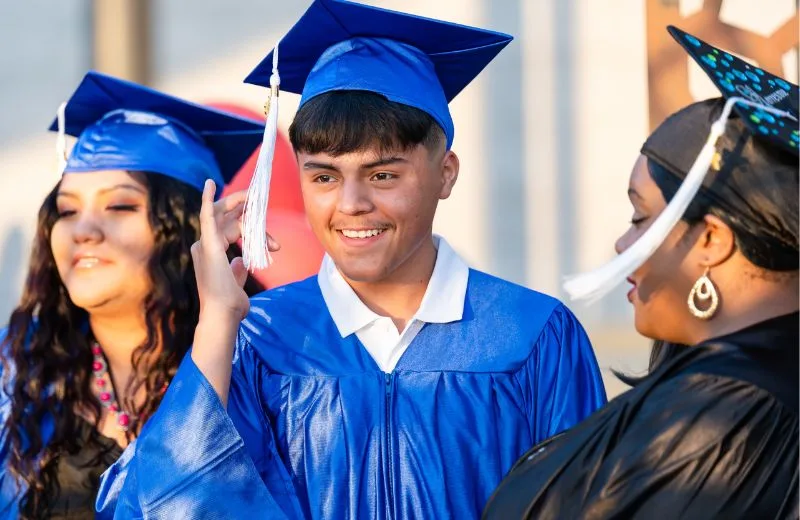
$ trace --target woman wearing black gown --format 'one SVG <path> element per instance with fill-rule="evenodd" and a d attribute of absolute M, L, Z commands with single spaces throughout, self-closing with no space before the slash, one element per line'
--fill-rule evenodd
<path fill-rule="evenodd" d="M 567 289 L 578 295 L 599 295 L 628 275 L 637 331 L 650 338 L 691 347 L 665 348 L 656 366 L 635 387 L 571 430 L 533 448 L 521 458 L 487 503 L 483 518 L 599 519 L 614 518 L 798 518 L 798 158 L 797 87 L 747 64 L 672 27 L 670 31 L 719 86 L 724 98 L 695 103 L 671 116 L 649 137 L 633 170 L 628 191 L 634 210 L 631 228 L 615 244 L 619 255 L 609 266 L 574 280 Z M 734 94 L 789 114 L 737 103 L 704 166 L 701 151 L 713 126 Z"/>

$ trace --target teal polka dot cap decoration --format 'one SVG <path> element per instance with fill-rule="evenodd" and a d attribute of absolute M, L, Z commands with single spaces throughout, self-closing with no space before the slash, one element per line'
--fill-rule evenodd
<path fill-rule="evenodd" d="M 796 154 L 800 145 L 800 134 L 798 130 L 798 86 L 787 81 L 707 43 L 673 26 L 668 26 L 670 33 L 706 73 L 725 98 L 740 97 L 787 112 L 795 117 L 795 120 L 769 113 L 757 107 L 749 106 L 737 103 L 734 109 L 754 134 L 759 135 Z"/>

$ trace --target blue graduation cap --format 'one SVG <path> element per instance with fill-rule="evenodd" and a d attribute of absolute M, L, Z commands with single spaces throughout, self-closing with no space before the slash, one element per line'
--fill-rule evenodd
<path fill-rule="evenodd" d="M 512 39 L 510 35 L 378 8 L 341 0 L 315 0 L 302 17 L 279 42 L 280 89 L 302 95 L 300 106 L 317 95 L 336 90 L 363 90 L 378 93 L 392 101 L 418 108 L 431 115 L 445 131 L 449 150 L 455 132 L 447 104 L 469 84 Z M 246 78 L 245 82 L 269 87 L 274 53 L 270 53 Z"/>
<path fill-rule="evenodd" d="M 63 124 L 63 132 L 79 138 L 65 164 L 63 173 L 86 172 L 116 169 L 146 171 L 165 175 L 181 181 L 202 191 L 205 180 L 211 178 L 219 187 L 229 182 L 261 142 L 264 128 L 263 123 L 185 101 L 127 81 L 90 70 L 49 129 L 59 131 L 59 118 Z"/>
<path fill-rule="evenodd" d="M 264 139 L 249 190 L 243 218 L 243 257 L 245 265 L 252 271 L 266 267 L 272 262 L 267 250 L 265 225 L 272 157 L 277 124 L 278 88 L 301 95 L 300 107 L 316 96 L 330 91 L 353 90 L 377 93 L 392 101 L 422 110 L 434 118 L 446 136 L 448 150 L 453 144 L 454 126 L 447 104 L 471 82 L 512 39 L 510 35 L 378 8 L 342 0 L 315 0 L 302 17 L 280 41 L 280 45 L 263 59 L 247 77 L 244 82 L 271 88 Z"/>

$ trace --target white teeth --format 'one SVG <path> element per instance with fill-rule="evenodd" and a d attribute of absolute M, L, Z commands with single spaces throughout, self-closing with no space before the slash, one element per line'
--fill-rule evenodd
<path fill-rule="evenodd" d="M 361 230 L 353 230 L 343 229 L 342 232 L 343 235 L 349 238 L 367 238 L 381 234 L 384 230 L 383 229 Z"/>
<path fill-rule="evenodd" d="M 94 267 L 99 264 L 99 260 L 97 258 L 88 257 L 82 258 L 77 262 L 76 266 L 83 268 L 89 268 Z"/>

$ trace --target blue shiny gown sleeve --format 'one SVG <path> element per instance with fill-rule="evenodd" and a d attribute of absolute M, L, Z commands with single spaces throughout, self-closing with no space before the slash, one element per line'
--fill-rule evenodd
<path fill-rule="evenodd" d="M 267 417 L 259 410 L 252 409 L 258 401 L 250 395 L 253 388 L 237 341 L 237 354 L 234 360 L 228 410 L 223 406 L 214 390 L 193 362 L 190 355 L 186 356 L 158 411 L 146 425 L 138 439 L 130 445 L 122 457 L 104 474 L 97 500 L 98 518 L 252 518 L 300 518 L 292 488 L 287 486 L 286 471 L 276 454 Z"/>
<path fill-rule="evenodd" d="M 520 371 L 519 376 L 523 381 L 523 386 L 531 393 L 526 400 L 530 407 L 529 416 L 535 420 L 531 426 L 534 436 L 533 441 L 537 443 L 564 431 L 579 423 L 605 404 L 607 400 L 603 382 L 589 339 L 580 323 L 566 307 L 559 305 L 542 331 L 535 353 Z"/>
<path fill-rule="evenodd" d="M 0 519 L 14 519 L 18 517 L 18 504 L 19 500 L 22 495 L 23 488 L 17 485 L 17 481 L 8 471 L 5 463 L 9 455 L 10 451 L 9 441 L 7 433 L 7 429 L 3 427 L 0 433 L 0 456 L 4 462 L 2 471 L 0 471 Z M 10 404 L 4 392 L 2 395 L 2 404 L 0 404 L 0 420 L 4 425 L 10 409 Z"/>
<path fill-rule="evenodd" d="M 0 388 L 0 424 L 4 425 L 0 431 L 0 461 L 2 461 L 2 468 L 0 468 L 0 519 L 14 519 L 18 517 L 18 503 L 24 489 L 9 472 L 7 468 L 7 462 L 10 452 L 10 444 L 8 436 L 8 430 L 5 426 L 7 420 L 10 412 L 11 404 L 9 396 L 5 388 Z M 0 346 L 6 341 L 7 329 L 0 329 Z M 4 375 L 2 370 L 0 370 L 0 382 L 4 381 Z M 14 375 L 10 374 L 8 380 Z"/>

